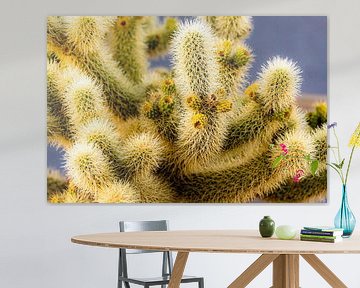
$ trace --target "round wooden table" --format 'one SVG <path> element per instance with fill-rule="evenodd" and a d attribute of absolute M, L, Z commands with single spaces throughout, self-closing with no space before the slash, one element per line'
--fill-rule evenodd
<path fill-rule="evenodd" d="M 289 240 L 281 240 L 273 238 L 261 238 L 256 230 L 216 230 L 212 231 L 200 230 L 192 230 L 190 231 L 128 232 L 104 233 L 75 236 L 70 240 L 74 243 L 93 246 L 132 249 L 167 251 L 174 251 L 178 252 L 168 288 L 178 288 L 190 252 L 223 253 L 234 253 L 263 254 L 253 263 L 236 279 L 227 287 L 232 288 L 245 287 L 270 264 L 273 263 L 273 288 L 299 288 L 299 254 L 333 287 L 339 288 L 348 287 L 314 254 L 331 254 L 360 253 L 360 236 L 356 235 L 339 243 L 326 243 L 301 241 L 297 239 Z"/>

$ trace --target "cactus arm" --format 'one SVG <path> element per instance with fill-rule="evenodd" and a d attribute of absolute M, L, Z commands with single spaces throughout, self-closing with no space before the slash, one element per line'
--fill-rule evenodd
<path fill-rule="evenodd" d="M 317 173 L 314 175 L 308 175 L 302 179 L 299 183 L 294 183 L 292 178 L 289 178 L 286 183 L 268 195 L 264 197 L 264 200 L 272 202 L 317 202 L 324 199 L 326 197 L 327 189 L 327 168 L 326 164 L 327 156 L 327 128 L 325 124 L 323 126 L 314 130 L 312 134 L 312 141 L 315 148 L 313 157 L 319 161 L 319 165 Z"/>
<path fill-rule="evenodd" d="M 148 101 L 145 102 L 142 108 L 143 113 L 147 118 L 151 120 L 156 128 L 157 133 L 158 133 L 166 140 L 170 143 L 174 143 L 177 138 L 177 132 L 179 121 L 179 113 L 180 105 L 174 82 L 172 78 L 166 78 L 159 82 L 153 92 L 148 92 Z"/>
<path fill-rule="evenodd" d="M 164 24 L 159 27 L 154 27 L 155 25 L 150 24 L 148 29 L 148 34 L 146 35 L 145 42 L 147 54 L 149 58 L 154 58 L 162 56 L 166 54 L 170 45 L 170 41 L 172 37 L 178 26 L 178 22 L 176 18 L 169 17 L 165 19 Z"/>
<path fill-rule="evenodd" d="M 219 86 L 219 75 L 218 66 L 215 59 L 215 38 L 209 26 L 199 21 L 193 21 L 185 24 L 181 24 L 179 28 L 174 35 L 172 43 L 172 49 L 173 63 L 175 75 L 175 82 L 180 94 L 186 96 L 194 94 L 202 99 L 206 97 L 209 93 L 213 93 Z"/>
<path fill-rule="evenodd" d="M 295 105 L 295 100 L 298 95 L 302 80 L 300 68 L 296 64 L 296 63 L 286 58 L 282 58 L 277 56 L 271 59 L 263 66 L 261 71 L 259 74 L 259 81 L 260 91 L 257 99 L 263 106 L 264 112 L 271 113 L 278 113 L 283 112 Z"/>
<path fill-rule="evenodd" d="M 117 179 L 123 178 L 125 174 L 123 164 L 120 158 L 120 153 L 122 142 L 120 138 L 117 134 L 116 129 L 112 122 L 107 119 L 96 118 L 81 127 L 78 131 L 77 137 L 77 141 L 81 143 L 86 143 L 90 145 L 94 145 L 96 148 L 100 149 L 105 158 L 107 164 L 116 175 Z"/>
<path fill-rule="evenodd" d="M 210 25 L 217 35 L 217 36 L 225 39 L 237 41 L 241 41 L 247 38 L 250 34 L 253 28 L 252 21 L 252 17 L 248 16 L 203 16 L 202 19 Z"/>
<path fill-rule="evenodd" d="M 69 74 L 69 77 L 71 77 L 71 81 L 63 80 L 66 82 L 70 82 L 66 91 L 64 94 L 64 100 L 67 114 L 73 127 L 76 127 L 77 129 L 83 125 L 96 118 L 101 117 L 107 113 L 106 105 L 101 88 L 90 78 L 79 72 L 70 71 L 70 69 L 65 69 L 64 74 Z"/>
<path fill-rule="evenodd" d="M 89 193 L 94 197 L 96 197 L 99 190 L 113 182 L 117 181 L 114 169 L 113 170 L 102 151 L 94 145 L 90 143 L 83 143 L 79 142 L 67 150 L 65 167 L 69 177 L 77 187 L 81 187 L 85 191 Z"/>
<path fill-rule="evenodd" d="M 241 165 L 224 169 L 218 166 L 215 171 L 211 171 L 189 174 L 178 180 L 177 185 L 178 190 L 189 202 L 220 202 L 224 203 L 241 202 L 248 202 L 258 197 L 261 197 L 283 185 L 289 178 L 293 176 L 297 169 L 301 169 L 307 165 L 306 160 L 299 158 L 294 158 L 273 170 L 271 164 L 280 151 L 269 151 L 257 157 L 248 163 Z M 294 151 L 294 155 L 300 151 L 304 153 L 312 153 L 311 137 L 299 130 L 286 133 L 282 138 L 278 139 L 276 143 L 285 143 L 289 147 L 289 151 Z"/>
<path fill-rule="evenodd" d="M 124 119 L 134 116 L 138 114 L 138 104 L 141 91 L 136 92 L 123 73 L 117 66 L 114 60 L 112 60 L 103 42 L 104 34 L 113 22 L 104 18 L 107 17 L 84 17 L 76 16 L 64 18 L 64 27 L 66 38 L 65 44 L 60 45 L 56 42 L 52 42 L 49 36 L 48 46 L 56 57 L 65 64 L 73 64 L 95 79 L 97 83 L 103 90 L 106 96 L 106 99 L 111 110 L 119 117 Z"/>
<path fill-rule="evenodd" d="M 246 80 L 246 76 L 253 58 L 251 54 L 251 50 L 244 44 L 235 44 L 229 40 L 222 40 L 217 44 L 217 48 L 216 52 L 217 56 L 217 60 L 219 64 L 220 70 L 220 82 L 222 86 L 226 91 L 226 93 L 234 95 L 243 85 Z"/>
<path fill-rule="evenodd" d="M 62 176 L 58 170 L 48 169 L 47 178 L 47 192 L 48 198 L 53 194 L 60 192 L 62 192 L 67 189 L 68 185 L 68 183 L 67 179 L 63 176 Z"/>
<path fill-rule="evenodd" d="M 94 199 L 91 194 L 80 190 L 74 186 L 74 184 L 70 181 L 68 186 L 67 189 L 48 195 L 48 199 L 49 203 L 57 204 L 62 203 L 90 203 L 94 201 Z"/>
<path fill-rule="evenodd" d="M 84 71 L 94 78 L 104 91 L 108 105 L 113 113 L 120 118 L 125 119 L 138 115 L 138 108 L 140 100 L 139 97 L 143 93 L 134 91 L 129 82 L 125 77 L 120 69 L 118 69 L 112 59 L 109 59 L 105 53 L 98 52 L 90 55 L 78 55 L 77 58 L 78 64 L 82 69 Z"/>
<path fill-rule="evenodd" d="M 142 83 L 147 68 L 147 64 L 145 45 L 144 39 L 145 35 L 143 25 L 146 17 L 134 16 L 118 16 L 115 23 L 110 30 L 110 44 L 114 52 L 113 55 L 114 60 L 118 63 L 119 67 L 123 70 L 126 77 L 131 81 L 136 84 Z"/>
<path fill-rule="evenodd" d="M 173 59 L 175 74 L 175 84 L 181 98 L 182 107 L 180 116 L 178 132 L 178 139 L 175 144 L 175 150 L 172 156 L 176 166 L 178 166 L 185 174 L 196 167 L 205 163 L 220 151 L 223 140 L 224 141 L 226 129 L 226 116 L 223 112 L 228 112 L 232 108 L 232 103 L 226 100 L 225 90 L 219 88 L 219 68 L 215 58 L 215 39 L 209 27 L 205 24 L 199 21 L 194 21 L 183 24 L 176 33 L 173 40 Z"/>
<path fill-rule="evenodd" d="M 252 17 L 248 16 L 218 16 L 217 19 L 216 28 L 217 26 L 217 32 L 227 39 L 236 40 L 243 40 L 247 38 L 250 34 L 253 28 L 252 21 Z"/>
<path fill-rule="evenodd" d="M 224 147 L 226 149 L 230 149 L 249 141 L 262 134 L 268 129 L 267 125 L 271 122 L 278 122 L 278 126 L 295 122 L 300 122 L 300 120 L 296 121 L 292 116 L 296 115 L 296 99 L 301 81 L 300 70 L 294 62 L 276 57 L 267 62 L 267 66 L 263 66 L 262 71 L 259 75 L 258 81 L 248 87 L 245 91 L 246 96 L 250 99 L 240 110 L 238 114 L 234 117 L 229 126 Z"/>
<path fill-rule="evenodd" d="M 60 16 L 49 16 L 47 19 L 47 33 L 48 41 L 54 42 L 58 45 L 64 45 L 66 41 L 66 36 L 64 18 Z"/>
<path fill-rule="evenodd" d="M 289 203 L 290 202 L 295 203 L 318 202 L 326 197 L 327 189 L 327 174 L 326 170 L 323 171 L 319 172 L 319 174 L 315 176 L 308 176 L 301 180 L 300 183 L 294 183 L 292 179 L 290 179 L 283 185 L 279 188 L 272 192 L 267 196 L 262 199 L 269 202 Z"/>
<path fill-rule="evenodd" d="M 153 174 L 145 175 L 138 175 L 132 179 L 133 186 L 139 191 L 140 197 L 142 203 L 173 203 L 179 201 L 175 191 L 171 186 L 169 182 L 158 176 Z M 156 191 L 156 193 L 153 192 Z"/>
<path fill-rule="evenodd" d="M 97 196 L 94 200 L 99 203 L 136 203 L 141 202 L 140 193 L 130 184 L 126 182 L 122 181 L 118 181 L 118 182 L 111 183 L 110 185 L 100 190 Z"/>
<path fill-rule="evenodd" d="M 161 142 L 159 138 L 148 132 L 144 132 L 130 137 L 125 141 L 121 151 L 121 159 L 125 168 L 127 172 L 127 177 L 131 179 L 132 178 L 138 176 L 144 176 L 149 175 L 154 172 L 160 165 L 163 159 L 163 153 L 164 149 Z"/>
<path fill-rule="evenodd" d="M 322 125 L 327 123 L 327 106 L 325 102 L 320 102 L 316 104 L 315 107 L 314 111 L 311 111 L 306 114 L 306 120 L 309 126 L 313 129 L 315 129 L 321 127 Z"/>
<path fill-rule="evenodd" d="M 47 65 L 47 122 L 49 126 L 48 132 L 48 136 L 51 144 L 61 147 L 65 148 L 69 146 L 72 141 L 72 129 L 70 124 L 70 120 L 66 113 L 66 108 L 64 104 L 63 94 L 64 92 L 59 84 L 61 81 L 61 73 L 59 65 L 53 61 L 49 61 Z"/>

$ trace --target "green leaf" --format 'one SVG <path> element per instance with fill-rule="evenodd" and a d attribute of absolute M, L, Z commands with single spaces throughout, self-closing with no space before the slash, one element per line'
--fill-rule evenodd
<path fill-rule="evenodd" d="M 317 170 L 319 165 L 319 161 L 317 160 L 313 160 L 311 163 L 310 168 L 311 174 L 314 176 Z"/>
<path fill-rule="evenodd" d="M 310 154 L 307 154 L 305 157 L 305 158 L 307 161 L 311 161 L 311 158 Z"/>
<path fill-rule="evenodd" d="M 283 159 L 284 157 L 285 156 L 281 155 L 279 156 L 274 160 L 272 164 L 272 168 L 276 168 L 280 163 Z"/>
<path fill-rule="evenodd" d="M 343 159 L 339 165 L 339 169 L 342 169 L 344 164 L 345 159 Z"/>
<path fill-rule="evenodd" d="M 330 163 L 339 169 L 341 169 L 340 165 L 334 162 Z"/>

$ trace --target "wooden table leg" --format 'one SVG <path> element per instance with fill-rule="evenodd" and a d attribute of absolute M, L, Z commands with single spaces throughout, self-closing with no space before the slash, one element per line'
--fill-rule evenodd
<path fill-rule="evenodd" d="M 299 255 L 287 254 L 281 254 L 278 258 L 274 260 L 273 265 L 273 284 L 272 288 L 299 288 Z"/>
<path fill-rule="evenodd" d="M 274 254 L 263 254 L 244 271 L 239 277 L 228 286 L 228 288 L 244 288 L 271 263 L 280 255 Z"/>
<path fill-rule="evenodd" d="M 189 252 L 178 252 L 176 258 L 173 269 L 168 287 L 169 288 L 179 288 L 186 264 L 188 258 Z"/>
<path fill-rule="evenodd" d="M 346 288 L 347 286 L 329 269 L 316 255 L 312 254 L 302 254 L 301 256 L 316 270 L 331 287 L 340 288 Z"/>

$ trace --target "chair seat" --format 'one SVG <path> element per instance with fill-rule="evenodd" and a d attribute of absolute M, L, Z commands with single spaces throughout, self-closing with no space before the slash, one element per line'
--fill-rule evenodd
<path fill-rule="evenodd" d="M 163 277 L 159 277 L 139 278 L 134 277 L 134 278 L 119 277 L 119 280 L 140 285 L 148 284 L 153 285 L 155 285 L 168 284 L 170 280 L 170 276 L 165 276 Z M 182 278 L 181 283 L 194 282 L 198 281 L 202 278 L 201 277 L 191 276 L 184 275 Z"/>

